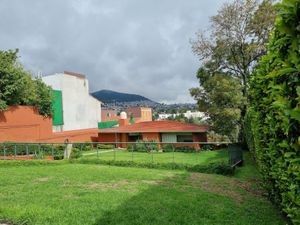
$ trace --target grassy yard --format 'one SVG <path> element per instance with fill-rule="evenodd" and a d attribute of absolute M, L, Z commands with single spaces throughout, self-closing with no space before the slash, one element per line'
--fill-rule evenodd
<path fill-rule="evenodd" d="M 126 150 L 118 150 L 114 151 L 104 150 L 98 150 L 98 155 L 96 151 L 83 152 L 84 155 L 83 158 L 88 158 L 93 159 L 97 158 L 103 160 L 112 160 L 125 161 L 144 162 L 167 163 L 192 164 L 192 165 L 199 164 L 206 164 L 214 162 L 223 161 L 228 161 L 228 150 L 209 151 L 205 151 L 193 153 L 187 153 L 177 152 L 173 153 L 163 152 L 152 152 L 148 153 L 144 152 L 130 152 Z"/>
<path fill-rule="evenodd" d="M 0 221 L 9 221 L 18 224 L 42 225 L 53 224 L 58 225 L 68 224 L 72 225 L 93 224 L 176 224 L 180 225 L 205 224 L 214 224 L 269 225 L 277 225 L 286 224 L 286 222 L 275 207 L 266 199 L 262 196 L 263 192 L 259 185 L 259 176 L 252 161 L 247 160 L 243 168 L 238 168 L 234 177 L 177 171 L 150 169 L 111 167 L 107 166 L 83 164 L 72 164 L 65 162 L 11 162 L 0 161 Z"/>

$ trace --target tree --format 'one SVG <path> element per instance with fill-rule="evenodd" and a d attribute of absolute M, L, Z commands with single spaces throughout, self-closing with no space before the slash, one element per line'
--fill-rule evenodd
<path fill-rule="evenodd" d="M 47 86 L 39 79 L 32 79 L 31 75 L 23 69 L 22 65 L 17 61 L 18 50 L 13 51 L 9 50 L 7 51 L 0 51 L 0 111 L 6 110 L 8 106 L 13 105 L 29 105 L 36 106 L 41 114 L 45 116 L 51 115 L 52 109 L 52 103 L 51 88 Z"/>
<path fill-rule="evenodd" d="M 207 111 L 210 117 L 208 121 L 212 129 L 219 134 L 228 136 L 232 141 L 237 141 L 240 128 L 239 123 L 241 115 L 241 106 L 244 105 L 245 99 L 242 94 L 242 87 L 240 84 L 238 79 L 231 76 L 227 74 L 220 73 L 216 73 L 212 75 L 209 75 L 205 68 L 201 68 L 198 72 L 197 76 L 201 84 L 201 88 L 194 88 L 190 90 L 193 97 L 198 100 L 198 104 L 201 111 Z"/>
<path fill-rule="evenodd" d="M 206 77 L 204 82 L 208 80 L 216 74 L 227 76 L 226 81 L 231 77 L 233 81 L 241 87 L 241 95 L 246 99 L 248 95 L 249 82 L 249 78 L 258 61 L 266 52 L 266 45 L 269 34 L 273 27 L 276 12 L 271 0 L 236 0 L 231 3 L 225 3 L 215 16 L 211 17 L 211 25 L 209 30 L 198 32 L 196 40 L 192 41 L 192 50 L 199 58 L 202 63 L 202 66 L 199 71 L 203 73 L 202 78 Z M 200 106 L 211 100 L 205 99 L 210 92 L 216 93 L 215 88 L 207 89 L 200 88 L 191 90 L 191 94 L 198 102 Z M 247 102 L 243 100 L 244 104 L 239 105 L 240 113 L 239 117 L 236 110 L 235 114 L 240 118 L 239 125 L 241 127 L 246 111 Z M 233 89 L 231 96 L 236 94 Z M 242 135 L 240 132 L 240 140 L 243 140 Z M 233 98 L 230 102 L 236 102 Z M 200 82 L 200 87 L 204 84 Z"/>

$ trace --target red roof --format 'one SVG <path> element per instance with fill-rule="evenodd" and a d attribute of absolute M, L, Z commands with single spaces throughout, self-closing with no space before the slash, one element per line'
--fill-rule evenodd
<path fill-rule="evenodd" d="M 101 129 L 100 133 L 152 133 L 156 132 L 154 133 L 160 132 L 158 133 L 175 132 L 191 132 L 195 133 L 206 132 L 208 131 L 208 126 L 203 125 L 199 125 L 187 123 L 184 123 L 176 121 L 162 120 L 164 121 L 153 121 L 137 123 L 129 125 L 117 127 L 113 128 Z"/>

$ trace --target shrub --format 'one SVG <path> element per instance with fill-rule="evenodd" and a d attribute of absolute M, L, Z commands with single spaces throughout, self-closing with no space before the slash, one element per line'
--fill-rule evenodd
<path fill-rule="evenodd" d="M 156 141 L 154 140 L 139 140 L 141 141 L 137 141 L 136 144 L 129 145 L 127 149 L 127 151 L 129 147 L 129 151 L 146 152 L 154 152 L 159 150 L 159 147 Z"/>
<path fill-rule="evenodd" d="M 300 33 L 299 27 L 300 19 L 300 2 L 293 0 L 285 0 L 278 6 L 279 12 L 269 44 L 268 49 L 268 54 L 262 58 L 257 69 L 252 76 L 250 84 L 250 105 L 245 122 L 247 143 L 250 149 L 254 154 L 260 170 L 263 176 L 265 185 L 269 193 L 270 198 L 279 205 L 288 216 L 294 224 L 300 224 L 300 128 L 300 78 L 299 74 L 300 68 L 300 54 L 299 49 L 300 41 L 299 37 Z"/>
<path fill-rule="evenodd" d="M 76 159 L 82 156 L 82 154 L 80 150 L 81 149 L 75 148 L 73 146 L 72 151 L 70 155 L 70 159 Z"/>
<path fill-rule="evenodd" d="M 92 144 L 87 142 L 88 143 L 74 143 L 73 146 L 75 148 L 77 148 L 81 150 L 82 151 L 89 151 L 93 150 L 93 148 Z"/>
<path fill-rule="evenodd" d="M 108 160 L 94 159 L 96 160 L 81 158 L 82 159 L 72 161 L 70 162 L 77 163 L 77 162 L 87 164 L 92 163 L 99 164 L 116 166 L 129 167 L 147 168 L 160 169 L 168 169 L 185 170 L 193 172 L 198 172 L 211 174 L 215 174 L 226 175 L 226 176 L 235 174 L 234 173 L 234 168 L 232 167 L 227 163 L 226 162 L 212 163 L 205 165 L 194 165 L 175 163 L 146 163 L 130 161 L 120 161 Z"/>
<path fill-rule="evenodd" d="M 171 145 L 166 145 L 162 146 L 163 153 L 164 152 L 172 152 L 176 149 Z"/>
<path fill-rule="evenodd" d="M 194 147 L 188 146 L 176 146 L 175 149 L 176 152 L 183 152 L 188 153 L 195 152 L 196 151 Z"/>

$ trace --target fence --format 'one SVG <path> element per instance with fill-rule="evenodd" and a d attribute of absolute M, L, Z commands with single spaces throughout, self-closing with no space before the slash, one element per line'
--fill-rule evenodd
<path fill-rule="evenodd" d="M 10 142 L 0 143 L 0 159 L 15 159 L 19 160 L 32 159 L 41 159 L 56 160 L 66 158 L 77 158 L 122 161 L 126 161 L 158 163 L 172 163 L 197 164 L 213 162 L 222 160 L 227 162 L 229 158 L 227 146 L 231 143 L 223 142 L 181 142 L 173 143 L 149 141 L 141 141 L 139 142 L 115 142 L 111 143 L 107 142 L 92 142 L 70 143 L 16 143 Z M 66 153 L 67 146 L 71 146 L 72 150 L 70 154 Z M 200 144 L 201 148 L 197 149 Z"/>

